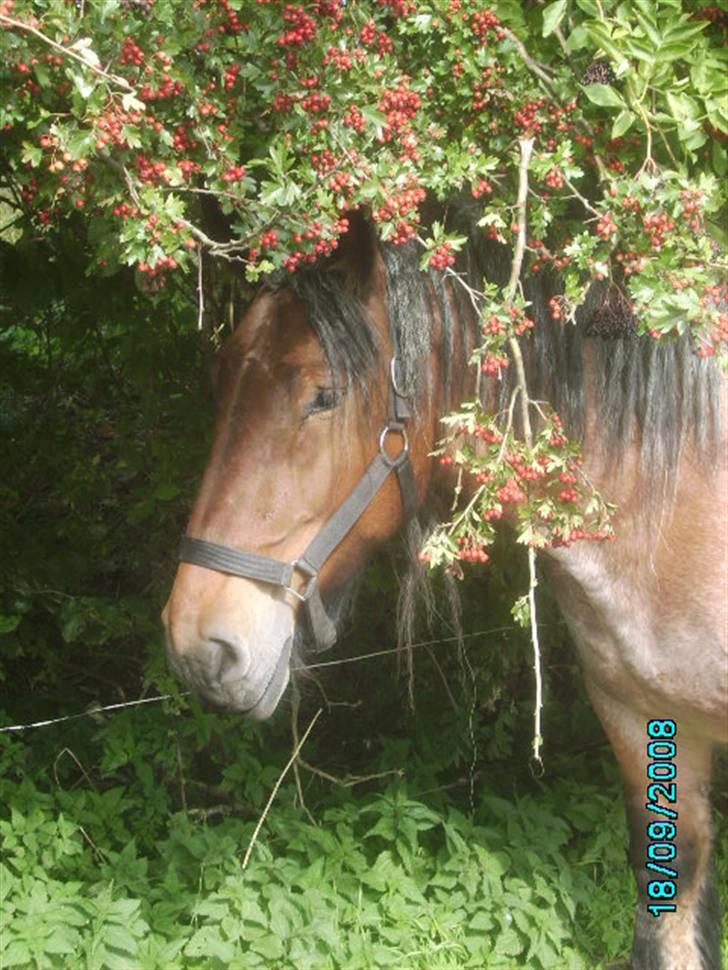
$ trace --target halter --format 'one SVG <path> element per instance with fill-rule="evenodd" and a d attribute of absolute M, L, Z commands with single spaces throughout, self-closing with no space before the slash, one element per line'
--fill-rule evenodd
<path fill-rule="evenodd" d="M 400 389 L 397 379 L 397 357 L 392 357 L 389 370 L 389 404 L 387 421 L 380 434 L 378 451 L 352 491 L 322 527 L 300 556 L 291 562 L 280 561 L 254 552 L 240 551 L 234 548 L 185 535 L 180 543 L 179 560 L 219 572 L 281 587 L 301 601 L 306 611 L 318 653 L 330 649 L 336 641 L 336 627 L 323 606 L 318 579 L 322 566 L 372 502 L 391 473 L 395 472 L 398 480 L 405 523 L 416 515 L 416 487 L 405 423 L 412 415 L 408 396 Z M 393 458 L 385 450 L 386 437 L 397 433 L 402 439 L 402 450 Z M 293 589 L 292 582 L 296 571 L 305 578 L 301 590 Z"/>

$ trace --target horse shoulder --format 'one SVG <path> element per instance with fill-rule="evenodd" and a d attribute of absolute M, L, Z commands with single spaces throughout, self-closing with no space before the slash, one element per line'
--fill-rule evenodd
<path fill-rule="evenodd" d="M 692 722 L 702 722 L 705 734 L 728 741 L 728 596 L 728 531 L 724 496 L 728 495 L 728 470 L 725 463 L 710 466 L 687 453 L 680 463 L 672 489 L 662 498 L 653 497 L 645 474 L 627 466 L 617 489 L 616 541 L 609 543 L 578 543 L 567 549 L 553 550 L 547 554 L 547 572 L 565 618 L 579 650 L 587 679 L 615 696 L 631 696 L 633 704 L 646 714 L 668 707 L 677 717 L 682 710 Z"/>

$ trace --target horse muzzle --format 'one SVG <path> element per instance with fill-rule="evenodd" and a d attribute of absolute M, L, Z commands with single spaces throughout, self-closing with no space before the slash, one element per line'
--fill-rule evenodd
<path fill-rule="evenodd" d="M 180 606 L 180 598 L 172 596 L 163 613 L 169 663 L 176 676 L 184 683 L 207 705 L 219 711 L 238 712 L 256 720 L 263 720 L 274 712 L 288 684 L 294 635 L 294 619 L 291 607 L 265 593 L 256 593 L 251 590 L 253 602 L 248 601 L 249 610 L 230 609 L 230 604 L 219 602 L 216 608 L 193 613 Z"/>

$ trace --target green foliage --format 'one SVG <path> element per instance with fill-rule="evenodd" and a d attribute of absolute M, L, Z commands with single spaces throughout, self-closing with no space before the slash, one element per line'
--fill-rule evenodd
<path fill-rule="evenodd" d="M 410 794 L 401 781 L 368 796 L 328 798 L 312 826 L 292 804 L 294 791 L 284 788 L 246 871 L 240 861 L 254 823 L 249 812 L 211 824 L 181 813 L 163 816 L 160 835 L 145 853 L 116 826 L 119 815 L 132 820 L 138 803 L 133 788 L 108 799 L 90 798 L 88 789 L 46 794 L 30 783 L 3 782 L 3 794 L 25 805 L 0 824 L 4 865 L 1 873 L 3 933 L 0 958 L 6 967 L 88 966 L 99 967 L 268 967 L 272 960 L 285 967 L 550 967 L 595 965 L 583 948 L 598 945 L 599 932 L 587 915 L 625 834 L 622 814 L 614 812 L 615 779 L 611 777 L 606 791 L 587 785 L 561 781 L 539 794 L 507 799 L 491 794 L 481 798 L 471 819 L 449 803 L 438 807 Z M 608 944 L 610 954 L 626 946 L 629 916 Z M 572 942 L 578 924 L 582 942 Z"/>
<path fill-rule="evenodd" d="M 177 4 L 168 0 L 79 4 L 51 0 L 38 12 L 32 0 L 3 0 L 0 123 L 9 164 L 2 176 L 8 202 L 42 230 L 73 214 L 92 246 L 96 271 L 105 274 L 122 264 L 134 266 L 152 290 L 191 268 L 201 251 L 242 264 L 250 281 L 275 268 L 292 269 L 334 251 L 351 209 L 369 208 L 383 238 L 400 242 L 419 236 L 425 263 L 447 270 L 460 244 L 444 208 L 434 225 L 422 206 L 472 194 L 480 208 L 481 225 L 491 238 L 512 243 L 519 140 L 535 139 L 528 240 L 535 268 L 569 266 L 568 301 L 579 303 L 592 279 L 609 277 L 628 290 L 644 333 L 691 332 L 703 353 L 720 352 L 726 329 L 713 288 L 723 286 L 725 237 L 718 218 L 725 205 L 726 146 L 724 15 L 687 0 L 520 4 L 507 0 L 463 4 L 458 0 L 409 0 L 348 4 L 333 0 L 300 6 L 275 1 Z M 624 210 L 622 200 L 645 196 L 639 210 Z M 675 302 L 671 275 L 680 280 L 684 299 Z M 656 218 L 671 229 L 656 236 L 651 229 Z M 219 203 L 215 219 L 206 208 L 211 196 Z"/>

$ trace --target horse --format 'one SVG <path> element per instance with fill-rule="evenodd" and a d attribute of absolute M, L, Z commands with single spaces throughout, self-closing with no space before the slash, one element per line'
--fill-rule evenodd
<path fill-rule="evenodd" d="M 291 661 L 306 636 L 318 650 L 330 647 L 336 636 L 336 604 L 370 554 L 428 508 L 433 496 L 453 487 L 452 470 L 433 459 L 442 416 L 477 391 L 469 356 L 477 339 L 478 318 L 467 293 L 454 276 L 421 269 L 413 243 L 397 246 L 379 242 L 367 216 L 353 213 L 336 255 L 306 270 L 266 281 L 215 359 L 214 380 L 218 409 L 212 450 L 182 545 L 177 573 L 163 615 L 171 667 L 202 699 L 215 707 L 263 720 L 273 713 L 289 682 Z M 715 970 L 721 964 L 718 901 L 711 861 L 710 788 L 712 750 L 728 740 L 725 494 L 728 484 L 723 413 L 727 385 L 716 366 L 692 353 L 687 339 L 660 342 L 634 334 L 628 321 L 615 333 L 598 335 L 605 305 L 604 285 L 594 283 L 575 325 L 554 322 L 547 308 L 555 283 L 526 283 L 536 330 L 523 347 L 531 394 L 552 401 L 569 432 L 582 442 L 585 473 L 615 508 L 616 541 L 549 548 L 538 554 L 577 649 L 587 690 L 621 768 L 630 839 L 629 856 L 638 888 L 631 966 L 636 970 Z M 469 279 L 504 278 L 505 246 L 490 253 L 476 240 L 465 248 Z M 511 387 L 493 376 L 477 388 L 484 408 L 495 413 Z"/>

